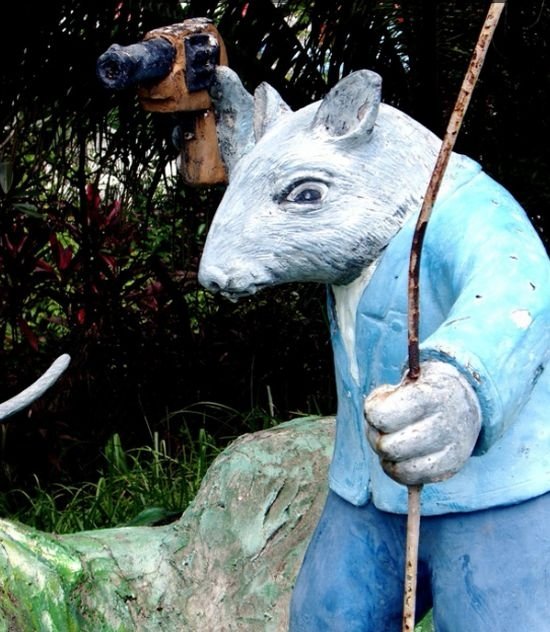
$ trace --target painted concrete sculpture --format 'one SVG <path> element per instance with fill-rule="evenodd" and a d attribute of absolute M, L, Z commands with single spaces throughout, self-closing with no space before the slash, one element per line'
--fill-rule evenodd
<path fill-rule="evenodd" d="M 407 267 L 413 226 L 441 142 L 426 129 L 398 110 L 381 103 L 381 79 L 371 71 L 358 71 L 344 79 L 321 101 L 293 113 L 272 88 L 263 83 L 251 97 L 231 70 L 219 67 L 212 91 L 218 118 L 218 133 L 230 183 L 208 235 L 199 275 L 202 285 L 231 299 L 248 296 L 265 287 L 295 281 L 328 283 L 338 395 L 337 427 L 327 503 L 308 550 L 292 597 L 291 631 L 400 630 L 407 483 L 425 483 L 422 504 L 423 525 L 419 567 L 419 616 L 432 606 L 437 630 L 545 630 L 550 619 L 550 432 L 550 372 L 546 369 L 550 355 L 550 264 L 543 246 L 518 203 L 473 161 L 459 154 L 452 157 L 426 236 L 422 268 L 420 337 L 423 371 L 418 383 L 401 383 L 406 364 Z"/>
<path fill-rule="evenodd" d="M 162 527 L 125 527 L 62 536 L 40 532 L 14 522 L 0 520 L 0 630 L 136 631 L 159 630 L 281 632 L 285 630 L 398 630 L 401 606 L 405 503 L 402 482 L 425 482 L 419 574 L 420 615 L 433 603 L 436 630 L 500 631 L 548 630 L 550 462 L 548 357 L 550 328 L 549 261 L 539 240 L 517 203 L 470 159 L 455 155 L 428 230 L 421 287 L 423 377 L 416 387 L 399 386 L 406 356 L 406 271 L 412 226 L 440 141 L 404 114 L 380 103 L 380 78 L 363 70 L 341 81 L 322 102 L 292 113 L 273 89 L 262 84 L 252 98 L 231 70 L 219 68 L 212 89 L 223 156 L 231 181 L 210 232 L 199 275 L 204 285 L 235 300 L 274 283 L 312 281 L 328 283 L 339 405 L 334 442 L 332 420 L 300 420 L 237 440 L 211 467 L 198 494 L 179 521 Z M 307 543 L 318 521 L 295 586 L 289 625 L 289 599 Z M 321 514 L 326 494 L 325 476 L 332 451 L 329 497 Z M 6 414 L 23 404 L 21 397 L 2 410 Z"/>
<path fill-rule="evenodd" d="M 60 377 L 67 367 L 70 361 L 70 356 L 66 353 L 57 358 L 47 370 L 32 384 L 16 395 L 4 402 L 0 403 L 0 422 L 6 419 L 29 406 L 36 400 L 42 396 Z"/>

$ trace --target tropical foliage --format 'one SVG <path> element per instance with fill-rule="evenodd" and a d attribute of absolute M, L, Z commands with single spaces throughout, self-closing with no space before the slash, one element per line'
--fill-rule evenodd
<path fill-rule="evenodd" d="M 101 464 L 101 449 L 116 431 L 128 448 L 146 444 L 171 412 L 202 401 L 216 401 L 244 412 L 260 408 L 286 418 L 297 412 L 332 412 L 335 404 L 329 342 L 325 324 L 323 288 L 308 286 L 277 289 L 235 305 L 211 297 L 197 286 L 196 275 L 203 239 L 222 189 L 196 190 L 183 186 L 174 169 L 176 153 L 170 142 L 173 120 L 168 116 L 143 113 L 132 90 L 114 94 L 102 88 L 94 75 L 96 58 L 114 41 L 124 45 L 139 40 L 149 29 L 203 14 L 215 20 L 228 48 L 230 62 L 250 89 L 267 79 L 294 108 L 318 98 L 343 75 L 365 66 L 383 74 L 385 99 L 408 112 L 441 135 L 485 13 L 487 2 L 396 2 L 367 0 L 338 3 L 258 0 L 195 0 L 155 3 L 145 0 L 55 0 L 31 7 L 11 2 L 4 10 L 4 29 L 16 35 L 0 40 L 2 90 L 0 96 L 0 398 L 6 398 L 34 378 L 58 352 L 68 351 L 74 359 L 65 379 L 39 403 L 1 428 L 2 486 L 24 486 L 36 473 L 41 480 L 62 482 L 91 475 Z M 548 138 L 550 86 L 548 39 L 550 13 L 544 1 L 522 3 L 510 1 L 490 52 L 457 148 L 477 159 L 521 200 L 545 239 L 543 210 L 550 199 Z M 240 419 L 203 415 L 180 422 L 201 425 L 220 441 L 243 430 Z M 184 433 L 171 426 L 170 434 L 184 443 Z"/>

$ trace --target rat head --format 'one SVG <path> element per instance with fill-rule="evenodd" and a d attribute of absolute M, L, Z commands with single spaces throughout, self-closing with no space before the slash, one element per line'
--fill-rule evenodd
<path fill-rule="evenodd" d="M 399 229 L 410 212 L 418 208 L 437 150 L 437 140 L 431 133 L 397 110 L 380 104 L 381 80 L 377 74 L 366 70 L 356 72 L 340 81 L 323 100 L 293 113 L 270 85 L 262 84 L 252 97 L 246 93 L 235 74 L 225 68 L 220 70 L 214 91 L 222 152 L 229 171 L 230 183 L 211 226 L 200 266 L 199 280 L 207 288 L 233 298 L 251 294 L 266 286 L 295 281 L 310 281 L 340 285 L 350 283 L 375 259 Z"/>

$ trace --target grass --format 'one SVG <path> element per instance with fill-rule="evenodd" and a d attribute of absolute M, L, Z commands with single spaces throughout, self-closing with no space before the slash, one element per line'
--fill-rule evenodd
<path fill-rule="evenodd" d="M 114 434 L 105 447 L 104 454 L 105 464 L 96 482 L 86 482 L 80 485 L 55 485 L 45 490 L 36 477 L 35 487 L 29 491 L 16 489 L 0 496 L 0 506 L 3 514 L 41 530 L 57 533 L 65 533 L 123 525 L 145 525 L 160 524 L 176 519 L 193 499 L 208 467 L 220 450 L 205 430 L 201 429 L 193 440 L 187 442 L 185 448 L 177 457 L 170 454 L 165 440 L 160 438 L 159 433 L 153 433 L 151 445 L 126 451 L 118 434 Z M 10 512 L 11 507 L 17 508 Z"/>
<path fill-rule="evenodd" d="M 38 529 L 59 534 L 117 526 L 162 524 L 176 519 L 193 499 L 210 464 L 228 442 L 235 437 L 235 429 L 239 427 L 241 433 L 272 427 L 278 423 L 271 414 L 259 409 L 243 414 L 229 407 L 211 402 L 199 402 L 193 406 L 169 413 L 165 420 L 165 436 L 177 439 L 170 443 L 157 432 L 150 431 L 151 445 L 126 450 L 118 434 L 112 435 L 104 449 L 104 462 L 96 481 L 72 485 L 56 484 L 45 489 L 37 477 L 32 489 L 16 489 L 0 494 L 0 514 Z M 215 429 L 217 438 L 213 438 L 206 428 Z"/>
<path fill-rule="evenodd" d="M 432 616 L 432 612 L 430 611 L 419 624 L 415 627 L 415 632 L 434 632 L 434 628 Z"/>

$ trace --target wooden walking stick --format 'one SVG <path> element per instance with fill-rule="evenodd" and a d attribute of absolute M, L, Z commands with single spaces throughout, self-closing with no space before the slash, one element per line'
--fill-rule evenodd
<path fill-rule="evenodd" d="M 417 380 L 420 375 L 419 342 L 419 283 L 422 246 L 429 219 L 447 166 L 489 46 L 500 17 L 505 5 L 505 1 L 491 3 L 477 42 L 445 133 L 432 175 L 429 182 L 413 235 L 409 267 L 408 300 L 408 361 L 409 367 L 407 379 L 411 381 Z M 406 550 L 405 579 L 402 632 L 413 632 L 415 623 L 416 589 L 419 534 L 420 526 L 420 505 L 421 485 L 409 485 L 408 490 L 408 506 Z"/>

